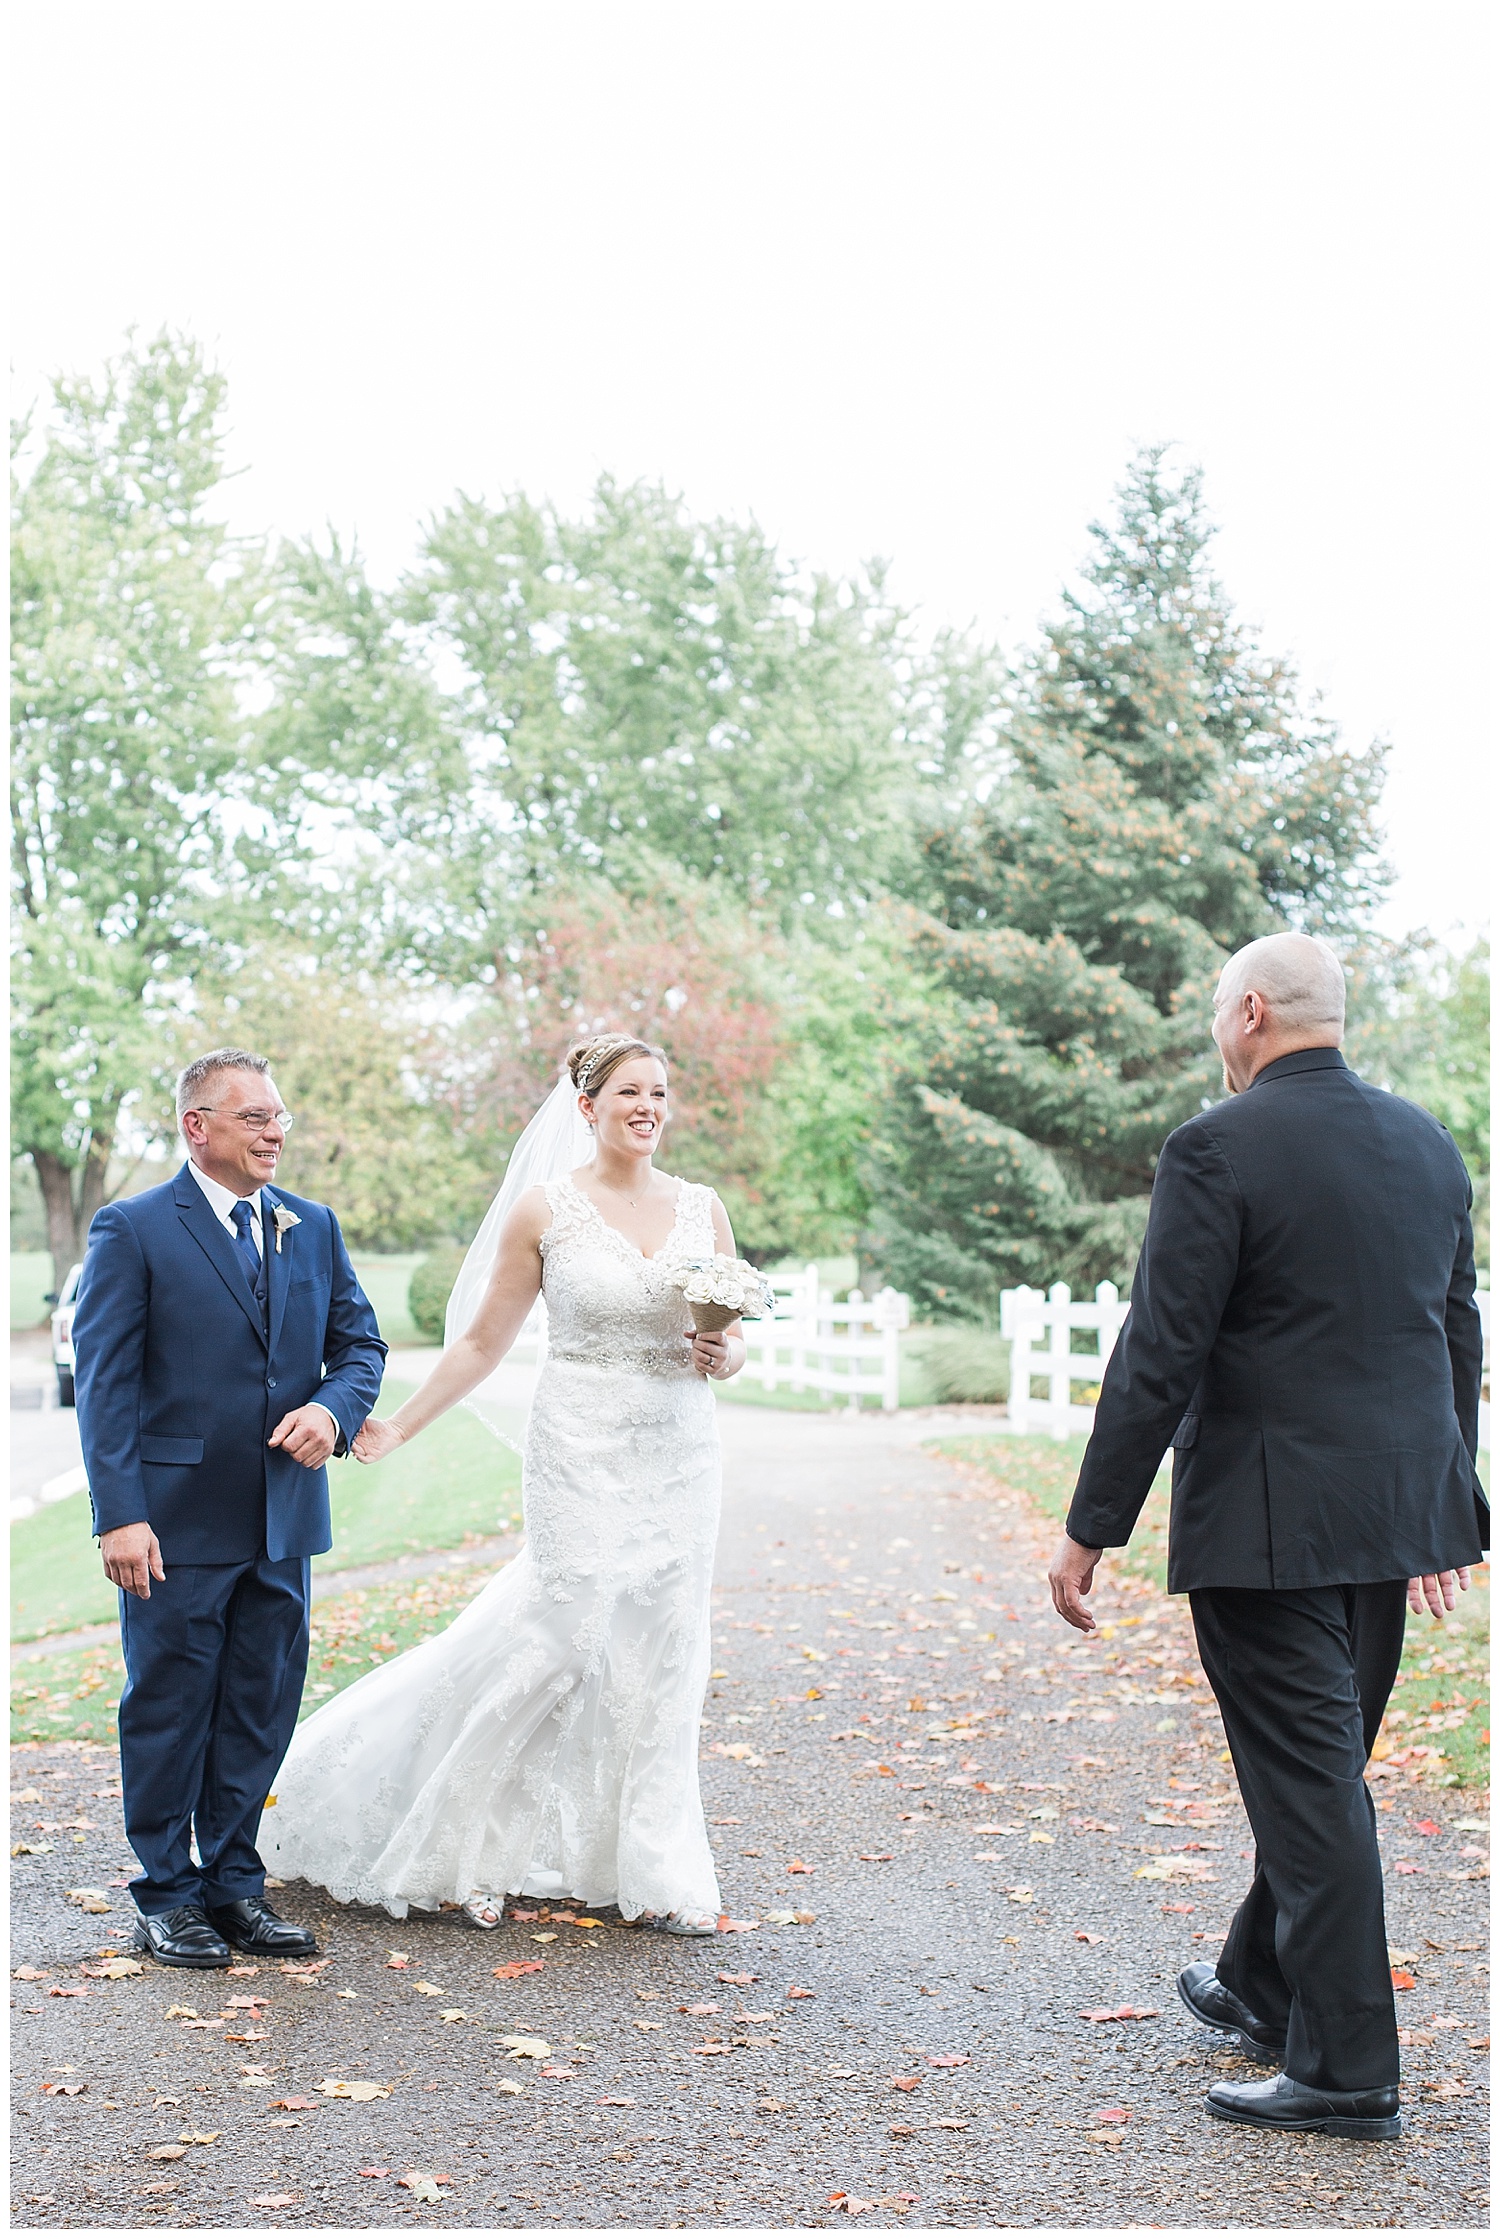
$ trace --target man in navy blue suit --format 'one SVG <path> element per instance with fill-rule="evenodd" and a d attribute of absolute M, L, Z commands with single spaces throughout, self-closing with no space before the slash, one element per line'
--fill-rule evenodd
<path fill-rule="evenodd" d="M 119 1589 L 126 1682 L 119 1710 L 125 1826 L 142 1871 L 131 1887 L 140 1913 L 136 1944 L 169 1966 L 224 1967 L 237 1950 L 281 1957 L 315 1951 L 314 1937 L 269 1908 L 256 1838 L 261 1812 L 294 1729 L 307 1663 L 310 1558 L 333 1544 L 325 1462 L 347 1451 L 378 1398 L 386 1349 L 331 1210 L 271 1188 L 290 1121 L 262 1056 L 221 1048 L 187 1066 L 177 1085 L 177 1111 L 189 1158 L 171 1182 L 100 1210 L 91 1226 L 73 1326 L 78 1420 L 104 1570 Z"/>

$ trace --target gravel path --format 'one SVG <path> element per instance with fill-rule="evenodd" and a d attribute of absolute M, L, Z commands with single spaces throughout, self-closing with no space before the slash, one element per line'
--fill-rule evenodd
<path fill-rule="evenodd" d="M 79 1971 L 129 1947 L 125 1852 L 108 1750 L 43 1746 L 15 1752 L 17 1840 L 38 1846 L 15 1861 L 13 2006 L 16 2132 L 13 2217 L 20 2226 L 795 2226 L 831 2224 L 851 2209 L 870 2226 L 1486 2226 L 1484 1894 L 1462 1802 L 1386 1779 L 1379 1790 L 1390 1876 L 1390 1938 L 1415 1982 L 1399 1999 L 1408 2033 L 1407 2136 L 1393 2145 L 1281 2139 L 1211 2122 L 1200 2111 L 1207 2082 L 1247 2070 L 1177 2008 L 1172 1978 L 1189 1959 L 1210 1955 L 1248 1872 L 1249 1839 L 1181 1607 L 1127 1580 L 1100 1592 L 1106 1642 L 1078 1646 L 1044 1607 L 1039 1575 L 1050 1533 L 1015 1494 L 926 1454 L 913 1441 L 952 1424 L 841 1418 L 726 1407 L 727 1501 L 703 1779 L 731 1919 L 751 1925 L 698 1944 L 621 1926 L 612 1915 L 514 1921 L 484 1937 L 449 1916 L 395 1922 L 294 1885 L 281 1902 L 320 1931 L 329 1964 L 305 1979 L 268 1966 L 232 1977 L 153 1969 L 115 1981 Z M 112 1913 L 84 1912 L 65 1891 L 102 1888 Z"/>

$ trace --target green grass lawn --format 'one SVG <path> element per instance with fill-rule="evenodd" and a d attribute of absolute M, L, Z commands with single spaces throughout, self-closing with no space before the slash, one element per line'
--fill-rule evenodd
<path fill-rule="evenodd" d="M 389 1345 L 413 1346 L 430 1344 L 431 1340 L 420 1332 L 410 1318 L 407 1301 L 408 1287 L 411 1273 L 426 1253 L 382 1254 L 359 1252 L 350 1254 L 357 1277 L 375 1312 L 381 1334 Z"/>
<path fill-rule="evenodd" d="M 426 1577 L 351 1591 L 315 1603 L 312 1617 L 308 1679 L 301 1710 L 303 1717 L 376 1665 L 447 1625 L 493 1572 L 493 1564 L 467 1564 Z M 12 1675 L 12 1741 L 113 1740 L 124 1671 L 117 1643 L 112 1640 L 19 1666 Z"/>
<path fill-rule="evenodd" d="M 342 1462 L 330 1467 L 335 1546 L 314 1562 L 319 1572 L 384 1560 L 413 1550 L 456 1547 L 490 1535 L 519 1518 L 520 1459 L 466 1411 L 458 1408 L 428 1428 L 420 1439 L 370 1470 Z M 75 1495 L 15 1524 L 11 1532 L 12 1637 L 24 1640 L 115 1617 L 116 1594 L 102 1575 L 85 1496 Z M 382 1390 L 381 1411 L 389 1413 L 414 1387 L 389 1379 Z"/>
<path fill-rule="evenodd" d="M 1489 1780 L 1489 1565 L 1483 1565 L 1452 1616 L 1439 1625 L 1429 1616 L 1409 1617 L 1401 1667 L 1374 1755 L 1441 1785 L 1483 1788 Z M 1062 1525 L 1085 1447 L 1083 1438 L 1057 1442 L 1000 1436 L 956 1437 L 928 1442 L 931 1450 L 1024 1494 L 1049 1518 Z M 1127 1549 L 1110 1551 L 1105 1560 L 1165 1591 L 1170 1475 L 1165 1467 L 1158 1477 Z M 1481 1475 L 1487 1475 L 1487 1456 L 1481 1456 Z"/>
<path fill-rule="evenodd" d="M 44 1294 L 53 1288 L 53 1263 L 50 1253 L 43 1251 L 12 1252 L 10 1263 L 10 1326 L 14 1329 L 35 1327 L 45 1321 L 49 1311 Z"/>

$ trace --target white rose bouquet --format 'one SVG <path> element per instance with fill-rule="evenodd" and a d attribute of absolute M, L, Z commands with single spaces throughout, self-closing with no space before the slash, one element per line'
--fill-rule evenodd
<path fill-rule="evenodd" d="M 752 1264 L 724 1253 L 686 1262 L 676 1280 L 692 1316 L 695 1329 L 705 1332 L 721 1331 L 737 1318 L 761 1318 L 773 1312 L 775 1296 L 772 1286 Z"/>

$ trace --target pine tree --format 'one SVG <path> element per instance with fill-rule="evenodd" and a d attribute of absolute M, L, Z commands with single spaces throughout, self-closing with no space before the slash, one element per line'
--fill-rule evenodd
<path fill-rule="evenodd" d="M 1348 751 L 1327 719 L 1302 707 L 1293 673 L 1260 653 L 1210 572 L 1200 473 L 1171 471 L 1157 447 L 1139 454 L 1120 490 L 1115 524 L 1096 525 L 1083 583 L 1014 682 L 1006 759 L 990 795 L 928 836 L 929 906 L 911 911 L 911 938 L 939 993 L 925 1064 L 898 1085 L 874 1161 L 871 1257 L 938 1314 L 992 1319 L 1000 1286 L 1128 1279 L 1142 1232 L 1156 1156 L 1166 1133 L 1219 1091 L 1218 1063 L 1208 1037 L 1212 985 L 1228 952 L 1287 924 L 1347 936 L 1381 890 L 1372 825 L 1383 758 Z"/>

